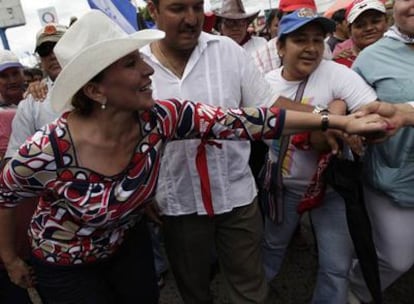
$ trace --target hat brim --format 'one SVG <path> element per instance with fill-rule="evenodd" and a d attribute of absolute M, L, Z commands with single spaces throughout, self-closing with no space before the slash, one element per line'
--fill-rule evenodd
<path fill-rule="evenodd" d="M 63 35 L 53 35 L 55 36 L 50 36 L 39 39 L 36 44 L 35 51 L 36 52 L 37 52 L 40 46 L 44 43 L 49 42 L 53 42 L 57 43 Z"/>
<path fill-rule="evenodd" d="M 304 26 L 310 23 L 316 23 L 320 24 L 326 33 L 334 32 L 335 28 L 335 24 L 336 23 L 331 20 L 324 17 L 318 17 L 310 19 L 305 19 L 301 22 L 287 31 L 280 33 L 279 38 L 283 37 L 292 33 Z"/>
<path fill-rule="evenodd" d="M 0 72 L 2 72 L 7 69 L 10 68 L 23 68 L 23 65 L 18 62 L 10 62 L 8 63 L 0 64 Z"/>
<path fill-rule="evenodd" d="M 75 93 L 80 89 L 95 76 L 116 61 L 126 55 L 154 41 L 162 39 L 166 36 L 163 31 L 147 29 L 139 31 L 123 38 L 112 39 L 95 44 L 85 49 L 76 56 L 69 62 L 64 67 L 57 77 L 51 92 L 51 103 L 54 110 L 59 113 L 71 107 L 70 102 Z"/>
<path fill-rule="evenodd" d="M 260 10 L 252 13 L 223 13 L 217 12 L 214 14 L 218 17 L 223 18 L 236 20 L 247 19 L 249 20 L 249 23 L 253 21 L 258 15 L 260 12 Z"/>

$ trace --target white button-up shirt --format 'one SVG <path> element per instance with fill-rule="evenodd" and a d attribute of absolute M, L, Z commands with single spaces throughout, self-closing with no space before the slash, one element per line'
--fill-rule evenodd
<path fill-rule="evenodd" d="M 176 98 L 202 102 L 226 108 L 248 106 L 269 105 L 273 103 L 278 96 L 264 79 L 251 58 L 244 50 L 229 38 L 211 35 L 203 32 L 199 38 L 198 44 L 190 56 L 181 79 L 176 76 L 159 62 L 152 54 L 149 45 L 140 50 L 151 59 L 150 63 L 155 70 L 153 77 L 153 86 L 155 99 Z M 167 144 L 162 160 L 156 195 L 156 199 L 163 214 L 172 216 L 196 213 L 202 215 L 206 214 L 202 199 L 199 176 L 196 167 L 195 157 L 200 140 L 183 140 L 171 142 Z M 213 207 L 215 214 L 225 213 L 236 207 L 246 205 L 252 202 L 257 193 L 255 182 L 248 164 L 250 149 L 250 142 L 238 142 L 222 141 L 222 149 L 212 146 L 207 146 L 207 157 Z"/>

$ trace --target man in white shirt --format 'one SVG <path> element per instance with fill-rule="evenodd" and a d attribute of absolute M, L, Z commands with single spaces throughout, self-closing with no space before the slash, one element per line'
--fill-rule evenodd
<path fill-rule="evenodd" d="M 250 146 L 248 142 L 231 143 L 223 141 L 217 142 L 193 140 L 171 142 L 167 145 L 161 166 L 156 199 L 163 215 L 166 250 L 179 289 L 185 303 L 212 303 L 212 296 L 209 290 L 212 250 L 215 245 L 222 273 L 225 279 L 229 300 L 233 303 L 265 303 L 268 292 L 261 261 L 262 220 L 256 200 L 257 192 L 254 179 L 248 164 Z M 158 28 L 166 32 L 166 38 L 140 50 L 151 59 L 150 63 L 155 70 L 153 77 L 154 98 L 177 98 L 202 101 L 211 104 L 226 107 L 252 106 L 272 103 L 277 97 L 262 76 L 247 53 L 227 37 L 216 36 L 201 32 L 203 21 L 203 0 L 154 0 L 147 4 Z"/>
<path fill-rule="evenodd" d="M 11 129 L 11 122 L 16 112 L 16 106 L 23 97 L 24 91 L 24 83 L 25 81 L 23 71 L 23 66 L 14 53 L 8 50 L 0 50 L 0 95 L 2 96 L 2 100 L 0 103 L 0 161 L 2 160 L 9 140 Z"/>
<path fill-rule="evenodd" d="M 12 52 L 8 50 L 0 50 L 0 93 L 3 97 L 2 103 L 0 103 L 0 169 L 3 164 L 3 155 L 6 149 L 10 134 L 11 128 L 11 122 L 16 112 L 16 106 L 23 97 L 25 80 L 23 74 L 23 66 L 19 61 L 16 55 Z M 29 295 L 26 290 L 12 283 L 9 278 L 1 259 L 0 260 L 0 303 L 8 304 L 21 303 L 30 303 Z M 17 218 L 16 233 L 17 237 L 15 245 L 19 255 L 27 259 L 27 241 L 25 232 L 21 223 L 25 216 L 20 209 Z"/>
<path fill-rule="evenodd" d="M 23 96 L 24 90 L 24 84 L 23 65 L 19 61 L 15 54 L 8 50 L 0 50 L 0 94 L 2 97 L 2 101 L 0 104 L 0 106 L 13 106 L 17 105 Z"/>
<path fill-rule="evenodd" d="M 248 27 L 258 15 L 259 11 L 251 13 L 246 13 L 243 4 L 241 0 L 222 0 L 222 6 L 219 11 L 215 13 L 218 18 L 218 27 L 221 34 L 228 37 L 232 38 L 235 42 L 241 46 L 250 54 L 257 49 L 266 45 L 267 41 L 265 38 L 252 35 L 247 31 Z"/>
<path fill-rule="evenodd" d="M 5 157 L 10 159 L 28 137 L 32 135 L 44 125 L 52 121 L 58 117 L 58 113 L 55 113 L 51 107 L 48 93 L 44 101 L 40 102 L 36 101 L 32 95 L 28 95 L 25 99 L 20 102 L 15 116 L 13 120 L 11 136 Z M 42 68 L 48 77 L 46 81 L 48 92 L 50 92 L 54 81 L 60 72 L 61 68 L 53 52 L 53 49 L 58 40 L 62 37 L 66 30 L 66 26 L 50 23 L 42 28 L 37 34 L 36 39 L 36 45 L 35 52 L 39 55 Z"/>

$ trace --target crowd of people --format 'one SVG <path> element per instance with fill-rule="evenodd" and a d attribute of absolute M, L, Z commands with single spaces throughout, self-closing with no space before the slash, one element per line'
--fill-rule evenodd
<path fill-rule="evenodd" d="M 278 274 L 289 243 L 295 234 L 300 236 L 300 218 L 306 211 L 310 216 L 317 244 L 318 274 L 310 304 L 368 303 L 373 299 L 350 235 L 344 198 L 329 185 L 325 173 L 332 159 L 353 156 L 362 160 L 364 198 L 377 255 L 380 286 L 383 291 L 414 265 L 414 239 L 410 233 L 414 223 L 413 179 L 414 115 L 414 0 L 394 0 L 391 27 L 384 3 L 379 0 L 355 0 L 329 18 L 320 16 L 313 0 L 280 0 L 278 9 L 267 11 L 265 26 L 255 33 L 250 28 L 260 11 L 247 13 L 241 0 L 224 0 L 206 28 L 203 2 L 195 0 L 149 0 L 146 9 L 157 27 L 128 34 L 101 11 L 91 10 L 68 25 L 48 24 L 40 29 L 35 38 L 35 51 L 40 61 L 41 71 L 24 68 L 12 51 L 0 50 L 0 157 L 0 303 L 32 303 L 29 290 L 36 290 L 43 303 L 158 303 L 163 276 L 168 268 L 173 274 L 184 303 L 213 303 L 210 285 L 216 264 L 222 274 L 226 295 L 230 303 L 275 303 L 269 284 Z M 161 237 L 166 251 L 160 249 Z"/>

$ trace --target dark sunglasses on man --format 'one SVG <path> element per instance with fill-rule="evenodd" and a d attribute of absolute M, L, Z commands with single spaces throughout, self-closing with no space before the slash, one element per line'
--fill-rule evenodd
<path fill-rule="evenodd" d="M 37 48 L 37 52 L 40 57 L 46 57 L 50 55 L 53 51 L 54 48 L 56 44 L 56 42 L 44 42 Z"/>

